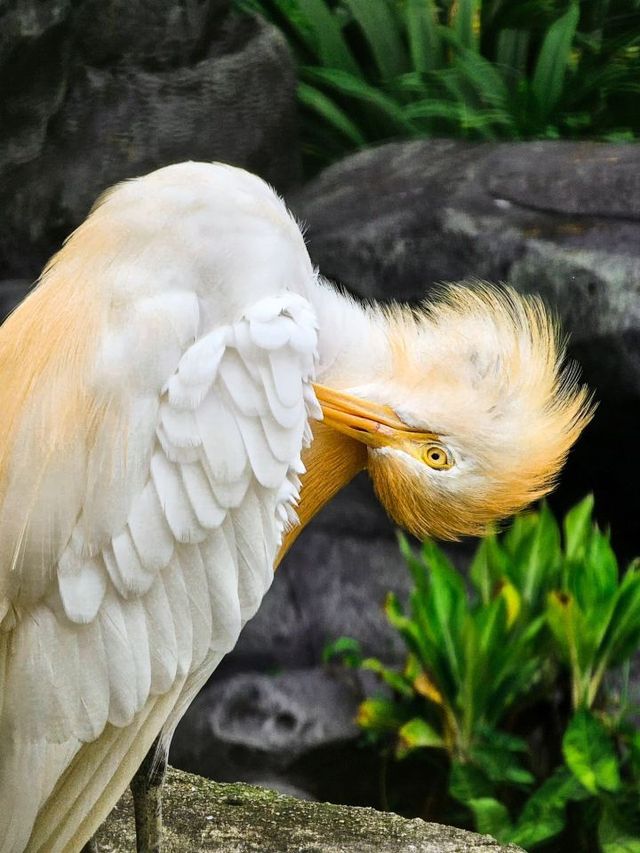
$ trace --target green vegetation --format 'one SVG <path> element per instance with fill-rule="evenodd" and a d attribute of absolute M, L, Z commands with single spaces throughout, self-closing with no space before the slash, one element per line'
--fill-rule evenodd
<path fill-rule="evenodd" d="M 422 816 L 475 829 L 532 850 L 637 853 L 640 849 L 640 736 L 629 696 L 630 659 L 640 646 L 640 562 L 633 562 L 622 577 L 607 535 L 592 524 L 592 498 L 588 497 L 567 513 L 562 534 L 549 508 L 519 516 L 505 536 L 490 536 L 479 545 L 469 572 L 469 588 L 435 543 L 425 542 L 418 556 L 403 538 L 401 545 L 414 584 L 406 610 L 392 593 L 384 606 L 389 622 L 400 634 L 409 654 L 401 672 L 371 658 L 363 660 L 356 642 L 343 637 L 326 650 L 327 660 L 338 655 L 349 665 L 374 671 L 386 687 L 385 694 L 369 697 L 361 704 L 357 722 L 377 749 L 407 765 L 422 762 L 430 790 Z"/>
<path fill-rule="evenodd" d="M 261 12 L 284 31 L 298 61 L 303 145 L 309 169 L 319 168 L 353 150 L 387 139 L 444 136 L 472 139 L 591 138 L 629 141 L 640 135 L 640 0 L 489 0 L 237 0 L 243 9 Z"/>

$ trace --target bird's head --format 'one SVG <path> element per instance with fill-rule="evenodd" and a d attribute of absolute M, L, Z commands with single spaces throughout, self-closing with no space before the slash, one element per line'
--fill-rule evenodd
<path fill-rule="evenodd" d="M 367 446 L 367 466 L 379 499 L 396 522 L 420 538 L 433 535 L 444 539 L 483 532 L 491 522 L 514 513 L 550 490 L 570 448 L 594 411 L 587 388 L 578 384 L 575 369 L 563 365 L 564 354 L 556 325 L 539 299 L 520 296 L 513 290 L 478 285 L 448 287 L 437 301 L 418 310 L 392 308 L 385 311 L 384 324 L 391 354 L 388 369 L 369 383 L 345 390 L 316 386 L 326 425 Z"/>

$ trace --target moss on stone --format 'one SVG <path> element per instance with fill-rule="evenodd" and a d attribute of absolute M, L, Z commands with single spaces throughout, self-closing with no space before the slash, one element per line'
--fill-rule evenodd
<path fill-rule="evenodd" d="M 391 813 L 379 812 L 369 808 L 358 808 L 303 801 L 268 790 L 243 784 L 222 784 L 176 770 L 169 769 L 164 796 L 165 853 L 196 853 L 200 851 L 223 851 L 227 853 L 341 853 L 345 851 L 374 851 L 381 853 L 462 853 L 475 850 L 484 853 L 516 852 L 521 848 L 499 845 L 492 838 L 437 824 L 427 823 L 419 819 L 408 820 Z M 130 853 L 136 849 L 130 796 L 126 794 L 120 802 L 98 835 L 100 853 Z"/>

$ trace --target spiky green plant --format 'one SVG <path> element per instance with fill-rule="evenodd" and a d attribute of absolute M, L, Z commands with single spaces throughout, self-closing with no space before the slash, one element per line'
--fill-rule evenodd
<path fill-rule="evenodd" d="M 640 132 L 640 0 L 392 0 L 238 0 L 243 8 L 261 12 L 283 29 L 297 57 L 300 78 L 298 94 L 302 110 L 302 139 L 308 163 L 312 170 L 367 144 L 397 138 L 448 136 L 471 139 L 586 138 L 633 140 Z"/>
<path fill-rule="evenodd" d="M 640 564 L 634 562 L 622 576 L 608 537 L 592 521 L 593 499 L 588 497 L 566 515 L 562 534 L 549 508 L 519 516 L 505 536 L 489 536 L 479 546 L 469 571 L 470 588 L 436 545 L 427 541 L 417 555 L 403 538 L 399 541 L 414 583 L 406 608 L 390 593 L 385 604 L 386 616 L 406 645 L 408 656 L 403 670 L 392 669 L 376 659 L 359 659 L 357 644 L 343 638 L 327 652 L 348 656 L 349 665 L 375 671 L 389 692 L 363 700 L 358 715 L 359 725 L 383 751 L 391 750 L 396 759 L 439 754 L 442 760 L 432 763 L 433 785 L 450 794 L 445 813 L 425 815 L 452 823 L 461 820 L 460 803 L 475 829 L 530 849 L 571 850 L 580 853 L 637 853 L 640 849 L 640 734 L 634 722 L 628 688 L 630 659 L 640 648 Z M 604 680 L 611 671 L 621 671 L 622 689 L 616 692 Z"/>

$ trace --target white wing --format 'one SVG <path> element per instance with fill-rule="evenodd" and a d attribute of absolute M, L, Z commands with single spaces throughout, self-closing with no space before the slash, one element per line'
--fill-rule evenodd
<path fill-rule="evenodd" d="M 0 851 L 22 851 L 30 836 L 29 850 L 55 851 L 88 835 L 112 805 L 166 719 L 174 726 L 185 705 L 225 653 L 234 646 L 243 623 L 254 614 L 271 581 L 276 550 L 298 497 L 301 447 L 311 439 L 307 418 L 320 415 L 311 385 L 317 342 L 314 314 L 304 298 L 286 291 L 255 303 L 239 321 L 215 328 L 187 343 L 201 323 L 199 302 L 191 293 L 169 293 L 137 306 L 138 319 L 153 317 L 155 334 L 170 327 L 170 340 L 160 340 L 154 350 L 163 354 L 163 364 L 130 365 L 131 334 L 147 335 L 144 323 L 111 328 L 101 343 L 94 380 L 100 388 L 115 386 L 127 376 L 128 393 L 102 409 L 90 441 L 84 434 L 66 456 L 52 458 L 33 486 L 33 468 L 23 462 L 42 438 L 28 421 L 16 448 L 0 514 L 0 553 L 12 563 L 0 579 L 0 740 Z M 149 376 L 162 369 L 168 377 L 159 394 L 149 393 Z M 173 355 L 177 369 L 167 370 L 166 351 Z"/>

